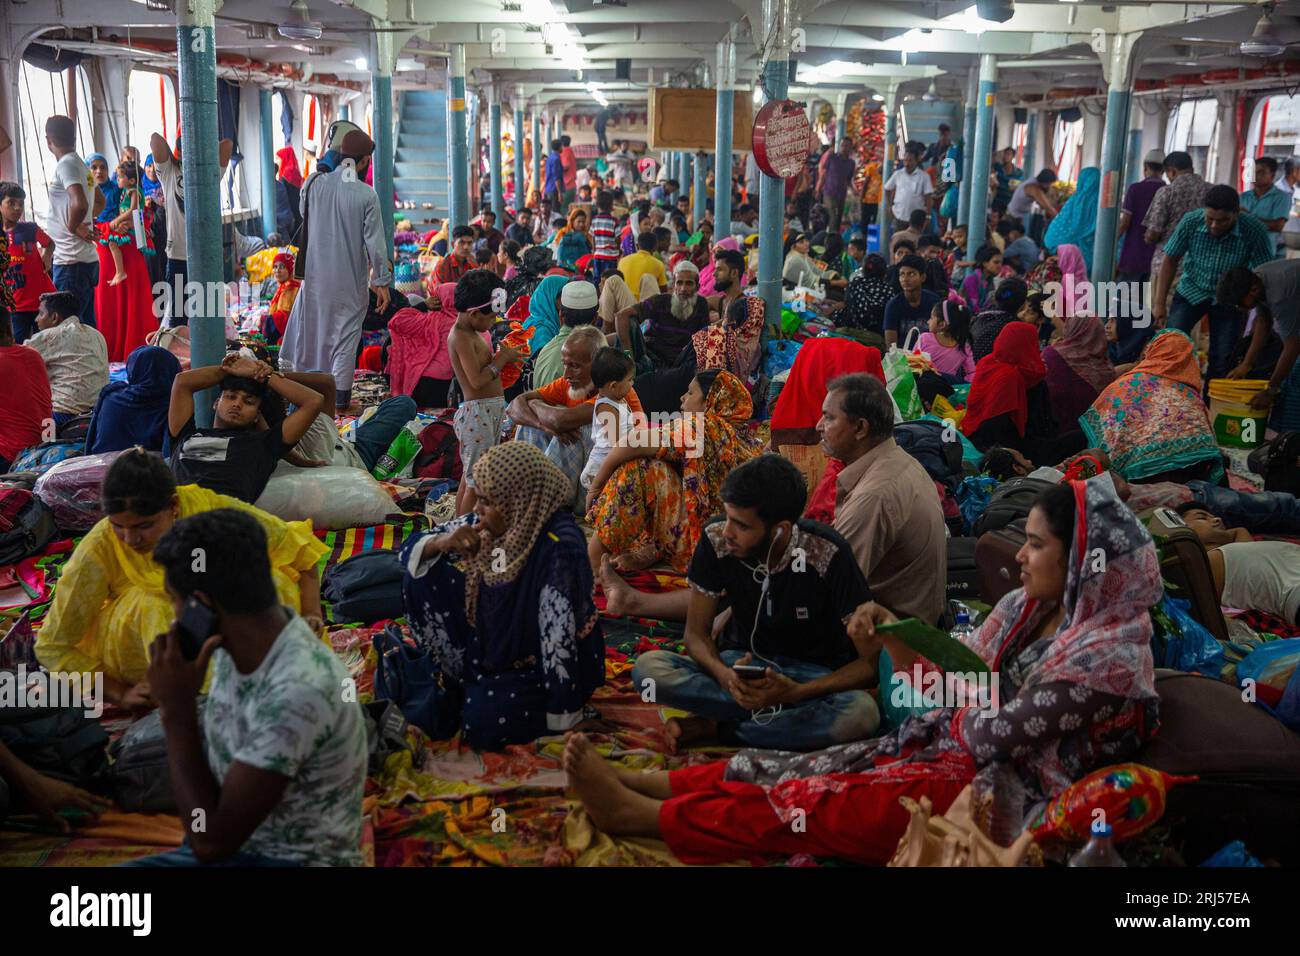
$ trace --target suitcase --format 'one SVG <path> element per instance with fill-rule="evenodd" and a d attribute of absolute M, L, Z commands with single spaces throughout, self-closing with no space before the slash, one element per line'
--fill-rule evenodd
<path fill-rule="evenodd" d="M 972 537 L 952 537 L 947 542 L 947 563 L 946 596 L 948 600 L 965 600 L 977 598 L 979 592 L 979 577 L 976 558 L 976 549 L 977 539 Z"/>
<path fill-rule="evenodd" d="M 1219 600 L 1207 551 L 1198 536 L 1189 528 L 1178 513 L 1169 508 L 1156 508 L 1149 523 L 1149 529 L 1159 548 L 1162 576 L 1173 588 L 1173 596 L 1190 602 L 1191 615 L 1220 641 L 1228 641 L 1228 630 Z"/>
<path fill-rule="evenodd" d="M 1007 594 L 1020 587 L 1020 573 L 1016 556 L 1026 540 L 1025 519 L 1019 519 L 998 530 L 985 533 L 978 538 L 975 551 L 975 561 L 977 569 L 980 600 L 994 606 Z"/>

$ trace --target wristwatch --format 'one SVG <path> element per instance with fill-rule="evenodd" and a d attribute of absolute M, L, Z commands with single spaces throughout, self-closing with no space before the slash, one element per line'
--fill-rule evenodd
<path fill-rule="evenodd" d="M 493 378 L 499 378 L 500 374 L 500 370 L 494 365 L 496 364 L 489 362 L 488 369 L 491 374 Z"/>

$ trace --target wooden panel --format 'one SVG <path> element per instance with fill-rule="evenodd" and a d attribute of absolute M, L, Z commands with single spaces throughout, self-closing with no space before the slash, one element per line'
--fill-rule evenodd
<path fill-rule="evenodd" d="M 687 88 L 654 88 L 649 99 L 649 148 L 659 150 L 681 150 L 714 152 L 717 92 L 713 89 Z M 743 90 L 733 91 L 733 152 L 747 152 L 751 150 L 753 115 L 752 92 Z"/>

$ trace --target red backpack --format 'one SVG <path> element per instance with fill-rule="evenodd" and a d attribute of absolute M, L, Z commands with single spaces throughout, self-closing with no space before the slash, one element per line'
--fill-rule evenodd
<path fill-rule="evenodd" d="M 459 454 L 459 444 L 451 421 L 437 420 L 424 427 L 419 436 L 421 448 L 413 463 L 413 476 L 421 478 L 453 479 L 460 481 L 462 477 L 462 464 Z"/>

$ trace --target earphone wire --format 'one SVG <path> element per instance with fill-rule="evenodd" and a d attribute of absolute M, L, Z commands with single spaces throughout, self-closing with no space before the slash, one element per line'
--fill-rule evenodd
<path fill-rule="evenodd" d="M 775 536 L 764 560 L 753 567 L 742 561 L 742 565 L 749 569 L 754 582 L 762 584 L 749 639 L 751 657 L 763 661 L 775 671 L 780 672 L 781 668 L 776 662 L 760 654 L 756 648 L 756 633 L 764 602 L 769 593 L 771 574 L 770 564 L 773 550 L 776 545 Z M 767 726 L 782 712 L 782 704 L 774 705 L 751 712 L 751 719 L 759 726 Z"/>

